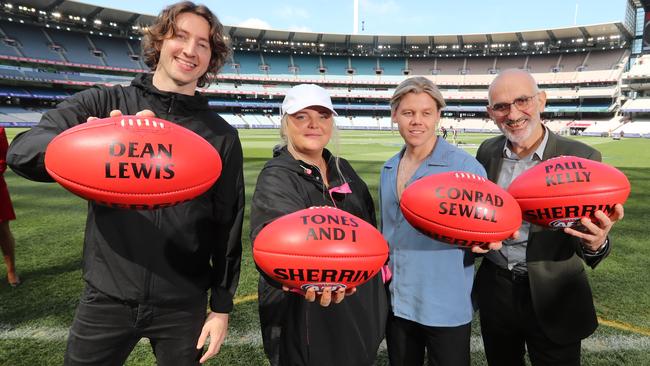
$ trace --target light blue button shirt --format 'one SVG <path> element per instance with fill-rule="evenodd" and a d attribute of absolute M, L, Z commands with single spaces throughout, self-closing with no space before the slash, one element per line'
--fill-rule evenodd
<path fill-rule="evenodd" d="M 522 221 L 522 225 L 519 229 L 519 236 L 517 240 L 507 240 L 503 241 L 503 246 L 501 250 L 487 252 L 486 257 L 498 266 L 512 270 L 517 266 L 517 272 L 521 273 L 527 271 L 526 253 L 527 249 L 527 245 L 531 224 L 526 221 Z M 502 166 L 498 177 L 497 184 L 504 189 L 508 188 L 514 179 L 527 170 L 539 164 L 542 160 L 544 151 L 548 142 L 549 134 L 545 127 L 545 135 L 537 149 L 527 156 L 521 158 L 509 148 L 507 141 L 504 146 Z"/>
<path fill-rule="evenodd" d="M 382 217 L 382 231 L 390 246 L 390 258 L 389 265 L 393 275 L 390 285 L 392 308 L 395 315 L 428 326 L 457 326 L 469 323 L 472 318 L 472 306 L 470 297 L 474 275 L 473 256 L 471 252 L 429 238 L 412 227 L 402 215 L 397 197 L 397 176 L 399 163 L 405 148 L 385 163 L 381 172 L 380 189 L 380 202 Z M 433 152 L 418 168 L 407 184 L 429 175 L 451 171 L 465 171 L 485 177 L 486 173 L 484 169 L 472 156 L 442 139 L 438 138 Z"/>

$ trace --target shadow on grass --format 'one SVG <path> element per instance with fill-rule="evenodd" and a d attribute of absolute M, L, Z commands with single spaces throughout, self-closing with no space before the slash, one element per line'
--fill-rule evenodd
<path fill-rule="evenodd" d="M 81 259 L 72 259 L 56 265 L 44 267 L 29 271 L 22 271 L 23 282 L 18 288 L 11 288 L 7 286 L 0 287 L 0 303 L 2 307 L 0 314 L 0 323 L 9 324 L 15 327 L 30 324 L 36 324 L 43 326 L 46 322 L 50 326 L 59 326 L 68 327 L 70 323 L 83 286 L 83 282 L 80 277 Z"/>

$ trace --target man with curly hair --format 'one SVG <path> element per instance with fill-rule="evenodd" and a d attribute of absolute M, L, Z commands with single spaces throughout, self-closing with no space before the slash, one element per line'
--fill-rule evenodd
<path fill-rule="evenodd" d="M 83 277 L 86 284 L 69 333 L 64 364 L 69 365 L 122 365 L 140 338 L 149 338 L 158 365 L 198 365 L 217 353 L 227 333 L 228 319 L 239 277 L 241 254 L 241 233 L 244 209 L 243 161 L 241 144 L 236 130 L 210 109 L 206 100 L 195 88 L 209 84 L 209 79 L 220 70 L 229 54 L 229 49 L 224 40 L 223 27 L 216 16 L 205 6 L 182 2 L 167 7 L 148 29 L 144 41 L 145 60 L 154 73 L 136 75 L 130 86 L 96 87 L 76 94 L 45 114 L 38 125 L 15 138 L 9 150 L 8 161 L 13 170 L 26 178 L 38 181 L 52 181 L 44 166 L 45 148 L 54 137 L 67 129 L 96 118 L 124 115 L 154 116 L 175 122 L 199 134 L 217 149 L 223 161 L 221 177 L 205 194 L 176 206 L 149 210 L 128 210 L 109 207 L 89 202 L 84 244 Z M 209 337 L 210 344 L 204 355 L 201 350 Z M 208 303 L 211 311 L 206 314 Z"/>

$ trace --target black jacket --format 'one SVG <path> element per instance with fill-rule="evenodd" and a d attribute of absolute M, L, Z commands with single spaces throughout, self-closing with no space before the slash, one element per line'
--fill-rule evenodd
<path fill-rule="evenodd" d="M 313 365 L 361 366 L 373 364 L 380 343 L 383 338 L 388 309 L 386 292 L 380 274 L 359 288 L 356 294 L 347 297 L 339 304 L 333 304 L 325 308 L 316 303 L 308 303 L 301 296 L 280 290 L 280 285 L 269 278 L 260 277 L 259 296 L 260 318 L 265 350 L 273 365 Z M 340 171 L 351 188 L 352 194 L 334 193 L 330 195 L 317 168 L 302 161 L 295 160 L 285 148 L 275 151 L 274 158 L 266 163 L 258 178 L 251 208 L 251 243 L 265 225 L 283 215 L 313 206 L 335 206 L 359 217 L 376 226 L 374 205 L 367 187 L 345 159 L 339 159 Z M 331 188 L 344 183 L 338 174 L 333 156 L 325 149 L 324 157 L 328 164 L 328 180 Z"/>
<path fill-rule="evenodd" d="M 44 161 L 45 150 L 49 142 L 62 131 L 84 122 L 89 116 L 107 117 L 111 110 L 120 110 L 126 116 L 145 109 L 152 110 L 156 116 L 179 124 L 199 134 L 217 149 L 223 162 L 223 168 L 220 178 L 206 193 L 188 202 L 172 207 L 148 211 L 115 209 L 89 202 L 84 244 L 83 277 L 92 286 L 111 297 L 130 302 L 163 305 L 187 304 L 205 296 L 206 290 L 211 287 L 210 305 L 213 311 L 228 312 L 232 309 L 232 301 L 238 282 L 241 257 L 241 231 L 244 207 L 243 156 L 237 131 L 215 113 L 209 110 L 207 100 L 197 93 L 193 96 L 160 91 L 153 86 L 151 75 L 140 74 L 136 77 L 130 86 L 99 87 L 82 91 L 64 101 L 56 108 L 45 113 L 38 125 L 16 137 L 11 144 L 8 155 L 8 164 L 17 174 L 32 180 L 47 182 L 53 181 L 45 170 Z"/>
<path fill-rule="evenodd" d="M 565 344 L 577 342 L 591 335 L 598 325 L 591 291 L 583 262 L 594 269 L 610 252 L 611 242 L 599 256 L 584 256 L 580 240 L 559 230 L 546 229 L 532 224 L 529 235 L 526 254 L 532 304 L 540 327 L 549 339 L 558 344 Z M 542 159 L 544 160 L 563 155 L 571 155 L 601 161 L 601 154 L 590 146 L 558 135 L 548 130 L 549 137 Z M 485 168 L 491 181 L 497 181 L 503 160 L 503 149 L 507 139 L 502 135 L 484 141 L 478 149 L 477 159 Z M 488 286 L 484 286 L 487 280 L 482 265 L 478 272 L 474 286 L 474 292 L 480 309 L 482 298 L 500 296 Z"/>

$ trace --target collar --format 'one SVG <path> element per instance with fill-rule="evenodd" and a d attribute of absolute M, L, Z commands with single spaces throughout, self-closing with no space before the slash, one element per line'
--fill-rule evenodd
<path fill-rule="evenodd" d="M 525 157 L 521 158 L 510 149 L 508 145 L 508 141 L 506 138 L 504 145 L 502 153 L 503 153 L 502 157 L 514 160 L 518 160 L 531 161 L 535 160 L 539 161 L 543 160 L 543 154 L 548 142 L 550 132 L 546 126 L 542 124 L 544 131 L 544 137 L 542 141 L 535 151 L 531 154 Z"/>
<path fill-rule="evenodd" d="M 447 152 L 453 149 L 452 145 L 445 140 L 437 137 L 436 136 L 437 140 L 432 151 L 429 155 L 423 162 L 425 164 L 429 166 L 449 166 L 449 160 L 445 158 Z M 400 161 L 404 154 L 406 149 L 406 144 L 401 148 L 400 152 L 387 161 L 384 165 L 384 168 L 391 169 L 398 166 Z"/>
<path fill-rule="evenodd" d="M 160 90 L 153 85 L 153 73 L 140 73 L 135 76 L 131 83 L 131 85 L 144 91 L 150 94 L 156 95 L 161 102 L 165 105 L 166 109 L 173 109 L 173 111 L 179 111 L 196 112 L 196 110 L 209 109 L 208 100 L 201 94 L 197 90 L 193 96 L 177 93 L 164 91 Z"/>
<path fill-rule="evenodd" d="M 311 176 L 317 171 L 317 167 L 302 160 L 295 159 L 288 150 L 287 145 L 276 145 L 273 149 L 273 158 L 278 158 L 268 162 L 275 165 L 278 164 L 295 171 L 306 176 Z M 328 170 L 335 169 L 335 156 L 327 149 L 323 149 L 322 155 L 327 165 Z"/>

